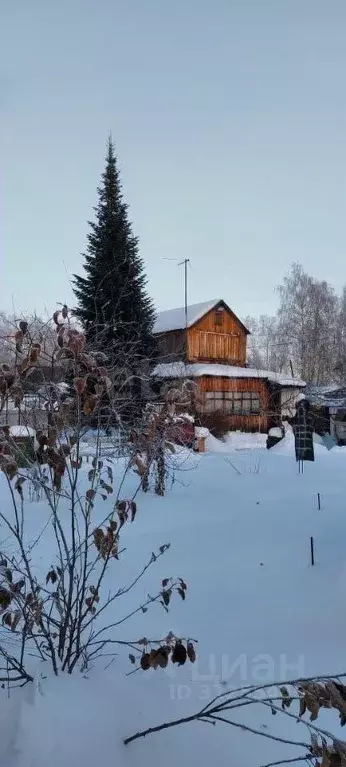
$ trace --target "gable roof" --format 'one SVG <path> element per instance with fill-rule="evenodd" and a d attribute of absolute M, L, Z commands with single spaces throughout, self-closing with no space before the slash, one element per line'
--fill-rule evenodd
<path fill-rule="evenodd" d="M 185 306 L 160 312 L 157 315 L 153 330 L 154 334 L 162 333 L 177 330 L 185 329 L 186 325 Z M 187 327 L 190 327 L 203 317 L 210 311 L 220 304 L 230 311 L 244 329 L 247 334 L 248 330 L 234 313 L 222 299 L 215 299 L 208 301 L 187 306 Z"/>

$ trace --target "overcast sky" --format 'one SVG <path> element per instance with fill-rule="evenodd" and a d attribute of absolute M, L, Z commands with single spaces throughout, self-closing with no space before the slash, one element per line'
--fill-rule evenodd
<path fill-rule="evenodd" d="M 124 192 L 149 278 L 149 291 L 160 309 L 183 304 L 182 270 L 171 259 L 190 258 L 189 298 L 192 303 L 222 296 L 239 315 L 273 312 L 276 304 L 275 288 L 294 259 L 317 277 L 328 279 L 338 290 L 346 280 L 345 244 L 346 240 L 345 192 L 346 178 L 346 0 L 96 0 L 0 0 L 1 309 L 54 308 L 56 301 L 73 301 L 69 277 L 82 268 L 82 254 L 103 165 L 108 132 L 112 132 L 119 158 Z"/>

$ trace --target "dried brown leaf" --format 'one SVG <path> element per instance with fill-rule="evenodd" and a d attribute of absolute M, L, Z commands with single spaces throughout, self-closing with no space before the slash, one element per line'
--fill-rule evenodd
<path fill-rule="evenodd" d="M 3 610 L 7 608 L 10 604 L 12 599 L 11 593 L 6 589 L 2 588 L 0 588 L 0 608 Z"/>
<path fill-rule="evenodd" d="M 39 354 L 39 349 L 36 347 L 32 347 L 29 352 L 28 359 L 28 364 L 31 366 L 36 364 L 38 360 Z"/>
<path fill-rule="evenodd" d="M 135 518 L 137 510 L 137 505 L 135 501 L 131 500 L 130 502 L 131 518 L 131 522 L 133 522 Z"/>
<path fill-rule="evenodd" d="M 20 497 L 23 498 L 23 485 L 26 480 L 26 477 L 18 477 L 16 481 L 14 486 L 15 490 L 19 493 Z"/>
<path fill-rule="evenodd" d="M 71 460 L 71 465 L 73 468 L 80 469 L 82 465 L 82 457 L 79 457 L 78 461 L 74 460 Z"/>
<path fill-rule="evenodd" d="M 310 692 L 306 692 L 305 694 L 305 698 L 306 708 L 309 710 L 310 714 L 310 721 L 315 721 L 318 717 L 320 706 L 318 701 Z"/>
<path fill-rule="evenodd" d="M 168 663 L 169 655 L 168 649 L 166 647 L 162 646 L 157 649 L 156 654 L 155 663 L 156 661 L 156 666 L 158 666 L 162 668 L 166 668 Z"/>
<path fill-rule="evenodd" d="M 16 350 L 19 352 L 21 352 L 24 338 L 24 335 L 22 330 L 17 330 L 14 337 L 15 339 Z"/>
<path fill-rule="evenodd" d="M 11 623 L 11 630 L 14 631 L 15 631 L 21 619 L 22 615 L 21 611 L 20 610 L 16 610 L 13 614 L 12 620 Z"/>
<path fill-rule="evenodd" d="M 80 397 L 85 390 L 86 386 L 86 381 L 85 379 L 80 377 L 75 377 L 73 383 L 74 383 L 74 387 L 79 397 Z"/>
<path fill-rule="evenodd" d="M 196 659 L 196 653 L 192 642 L 188 642 L 187 645 L 187 655 L 191 663 L 194 663 Z"/>
<path fill-rule="evenodd" d="M 46 579 L 46 584 L 48 584 L 50 580 L 51 581 L 53 585 L 57 580 L 57 574 L 54 569 L 53 567 L 47 574 Z"/>
<path fill-rule="evenodd" d="M 85 415 L 90 415 L 94 412 L 98 399 L 95 395 L 89 395 L 86 399 L 83 406 L 83 411 Z"/>
<path fill-rule="evenodd" d="M 5 625 L 6 625 L 11 628 L 12 618 L 11 614 L 12 613 L 8 612 L 2 615 L 2 624 Z"/>
<path fill-rule="evenodd" d="M 142 670 L 147 671 L 145 670 L 149 670 L 150 666 L 150 657 L 148 653 L 143 653 L 141 657 L 140 663 Z"/>
<path fill-rule="evenodd" d="M 57 473 L 57 471 L 54 471 L 53 478 L 53 485 L 55 489 L 59 492 L 61 490 L 62 482 L 61 474 Z"/>
<path fill-rule="evenodd" d="M 173 590 L 170 589 L 162 591 L 162 596 L 163 602 L 165 606 L 168 606 L 170 602 L 172 591 Z"/>
<path fill-rule="evenodd" d="M 19 593 L 21 590 L 25 585 L 25 580 L 23 579 L 21 579 L 11 585 L 11 591 L 14 593 Z"/>
<path fill-rule="evenodd" d="M 15 477 L 18 471 L 18 466 L 14 459 L 10 459 L 8 456 L 4 456 L 5 460 L 2 462 L 1 460 L 1 467 L 4 472 L 8 477 L 11 480 Z"/>
<path fill-rule="evenodd" d="M 299 709 L 299 717 L 303 716 L 305 714 L 306 710 L 306 705 L 305 698 L 303 697 L 300 698 Z"/>
<path fill-rule="evenodd" d="M 179 666 L 185 664 L 187 656 L 187 651 L 185 647 L 181 642 L 177 642 L 174 647 L 173 650 L 172 654 L 172 658 L 171 658 L 173 663 L 177 663 Z"/>

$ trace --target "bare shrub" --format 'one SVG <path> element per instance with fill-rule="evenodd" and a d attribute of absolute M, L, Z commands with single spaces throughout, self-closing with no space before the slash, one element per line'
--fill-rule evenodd
<path fill-rule="evenodd" d="M 148 559 L 130 583 L 113 589 L 105 586 L 108 570 L 115 568 L 123 553 L 122 536 L 127 525 L 135 522 L 137 511 L 137 494 L 143 484 L 142 474 L 131 497 L 124 496 L 122 488 L 138 457 L 138 444 L 144 444 L 148 472 L 154 460 L 157 467 L 156 492 L 163 495 L 167 441 L 167 422 L 169 407 L 155 422 L 146 414 L 142 431 L 138 424 L 136 439 L 129 443 L 127 454 L 121 457 L 115 483 L 114 470 L 114 452 L 105 445 L 104 434 L 117 422 L 116 393 L 113 383 L 115 373 L 107 364 L 107 356 L 98 350 L 86 349 L 83 331 L 73 325 L 68 309 L 65 305 L 54 314 L 55 344 L 48 354 L 25 319 L 20 321 L 12 337 L 12 358 L 0 368 L 0 412 L 4 413 L 9 403 L 17 410 L 20 429 L 12 429 L 5 423 L 0 434 L 0 468 L 6 483 L 11 511 L 0 510 L 0 518 L 7 545 L 0 545 L 0 617 L 4 632 L 16 639 L 15 650 L 10 656 L 0 635 L 0 652 L 6 661 L 2 671 L 8 682 L 29 681 L 31 677 L 27 667 L 28 653 L 34 653 L 42 660 L 50 663 L 55 673 L 87 667 L 110 647 L 121 644 L 132 649 L 130 661 L 143 668 L 143 655 L 149 655 L 149 668 L 155 668 L 166 662 L 182 662 L 184 640 L 187 659 L 192 659 L 194 653 L 190 640 L 173 637 L 155 640 L 143 639 L 127 641 L 117 639 L 116 628 L 138 613 L 145 613 L 153 603 L 159 603 L 166 611 L 174 594 L 185 600 L 187 586 L 182 579 L 168 578 L 158 585 L 157 591 L 119 616 L 109 609 L 121 596 L 130 592 L 147 571 L 169 549 L 169 543 L 163 543 Z M 34 541 L 28 541 L 25 490 L 27 484 L 31 501 L 43 502 L 47 513 L 42 529 Z M 54 544 L 53 561 L 46 574 L 40 576 L 35 558 L 35 551 L 48 526 L 53 536 Z M 42 382 L 30 408 L 24 408 L 24 383 L 34 372 L 42 374 Z M 34 417 L 41 422 L 35 436 L 33 457 L 26 452 L 25 437 L 31 438 Z M 46 366 L 38 364 L 43 355 L 49 364 L 53 376 L 45 382 L 43 371 Z M 93 447 L 85 453 L 84 435 L 93 427 Z M 105 503 L 105 514 L 96 516 L 96 504 Z M 64 373 L 59 381 L 54 374 L 56 367 Z M 91 465 L 85 470 L 84 457 L 91 458 Z"/>
<path fill-rule="evenodd" d="M 163 396 L 163 401 L 159 404 L 148 404 L 145 410 L 140 430 L 133 430 L 131 436 L 134 447 L 132 462 L 136 472 L 141 477 L 141 487 L 146 492 L 149 488 L 150 475 L 154 472 L 155 480 L 155 494 L 164 496 L 168 469 L 167 456 L 175 453 L 176 449 L 174 441 L 178 423 L 183 423 L 185 416 L 183 411 L 192 407 L 194 395 L 194 389 L 189 382 L 183 382 L 179 387 L 167 388 Z"/>
<path fill-rule="evenodd" d="M 257 736 L 300 749 L 292 758 L 279 760 L 268 763 L 261 767 L 274 767 L 274 765 L 304 761 L 315 767 L 343 767 L 346 763 L 346 742 L 342 741 L 331 733 L 315 724 L 322 709 L 332 709 L 338 713 L 341 726 L 346 724 L 346 686 L 339 680 L 346 674 L 315 678 L 291 680 L 285 684 L 272 682 L 264 685 L 253 685 L 225 691 L 216 696 L 194 714 L 157 725 L 127 737 L 124 742 L 126 745 L 139 738 L 190 722 L 205 722 L 215 725 L 226 724 Z M 274 716 L 278 714 L 292 719 L 305 728 L 305 740 L 287 738 L 269 731 L 233 719 L 231 712 L 238 712 L 241 708 L 249 706 L 267 707 Z"/>

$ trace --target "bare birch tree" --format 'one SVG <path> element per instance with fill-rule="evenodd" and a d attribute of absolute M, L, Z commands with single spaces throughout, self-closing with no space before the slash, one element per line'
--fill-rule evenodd
<path fill-rule="evenodd" d="M 325 281 L 318 281 L 306 273 L 300 264 L 294 263 L 278 290 L 280 301 L 278 312 L 278 333 L 286 347 L 286 369 L 291 359 L 295 375 L 299 376 L 308 382 L 321 383 L 329 382 L 334 375 L 337 342 L 336 333 L 339 314 L 338 299 L 333 288 Z"/>

